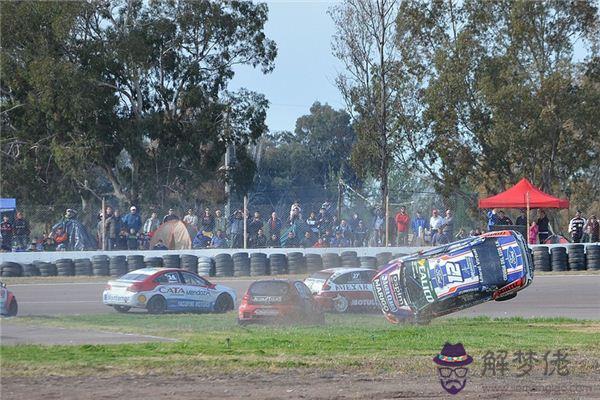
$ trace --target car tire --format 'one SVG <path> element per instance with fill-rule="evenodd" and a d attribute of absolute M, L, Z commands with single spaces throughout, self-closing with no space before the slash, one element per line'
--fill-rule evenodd
<path fill-rule="evenodd" d="M 506 296 L 500 297 L 494 300 L 497 301 L 507 301 L 513 299 L 517 296 L 517 293 L 513 293 Z"/>
<path fill-rule="evenodd" d="M 348 311 L 349 305 L 348 299 L 344 296 L 338 295 L 339 296 L 333 299 L 333 303 L 334 311 L 338 313 L 344 313 Z"/>
<path fill-rule="evenodd" d="M 126 306 L 117 305 L 113 306 L 116 311 L 120 313 L 127 313 L 131 308 L 130 306 Z"/>
<path fill-rule="evenodd" d="M 243 327 L 249 325 L 250 322 L 246 320 L 242 320 L 238 318 L 237 321 L 238 325 Z"/>
<path fill-rule="evenodd" d="M 148 313 L 153 314 L 161 314 L 165 312 L 166 310 L 166 301 L 164 297 L 158 295 L 153 297 L 148 301 L 147 308 Z"/>
<path fill-rule="evenodd" d="M 222 294 L 220 295 L 219 295 L 215 303 L 214 310 L 215 313 L 224 313 L 228 311 L 233 310 L 234 306 L 232 297 L 228 294 Z"/>
<path fill-rule="evenodd" d="M 7 316 L 12 317 L 16 316 L 18 312 L 18 305 L 17 300 L 13 298 L 9 307 L 8 308 L 7 312 Z"/>

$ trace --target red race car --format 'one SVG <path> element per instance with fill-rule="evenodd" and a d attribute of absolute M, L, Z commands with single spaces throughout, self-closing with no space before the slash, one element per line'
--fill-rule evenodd
<path fill-rule="evenodd" d="M 263 280 L 252 283 L 243 297 L 238 312 L 238 323 L 243 326 L 249 323 L 270 322 L 280 322 L 287 323 L 294 322 L 319 324 L 324 322 L 324 315 L 319 305 L 315 302 L 309 289 L 302 281 L 280 280 Z"/>
<path fill-rule="evenodd" d="M 332 268 L 317 272 L 306 278 L 304 282 L 309 288 L 313 294 L 316 302 L 326 311 L 342 313 L 349 312 L 368 312 L 379 311 L 379 309 L 373 295 L 371 282 L 377 271 L 372 269 L 364 268 Z"/>

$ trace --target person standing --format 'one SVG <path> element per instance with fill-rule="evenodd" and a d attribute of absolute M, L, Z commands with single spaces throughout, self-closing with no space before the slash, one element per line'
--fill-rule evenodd
<path fill-rule="evenodd" d="M 243 216 L 242 210 L 237 209 L 234 213 L 230 218 L 229 235 L 231 239 L 230 244 L 231 248 L 243 248 L 243 231 L 244 227 Z"/>
<path fill-rule="evenodd" d="M 179 217 L 174 213 L 174 209 L 172 208 L 170 208 L 167 215 L 165 215 L 162 222 L 165 223 L 170 221 L 179 220 Z"/>
<path fill-rule="evenodd" d="M 13 242 L 13 226 L 9 219 L 9 215 L 3 215 L 3 221 L 0 225 L 0 232 L 2 236 L 2 242 L 1 249 L 7 251 L 11 251 Z"/>
<path fill-rule="evenodd" d="M 278 239 L 279 238 L 281 233 L 282 226 L 282 222 L 278 217 L 276 212 L 272 212 L 271 217 L 267 222 L 268 232 L 269 237 L 276 235 Z"/>
<path fill-rule="evenodd" d="M 27 250 L 29 243 L 30 230 L 28 221 L 24 219 L 23 214 L 20 210 L 16 213 L 16 217 L 13 224 L 13 237 L 15 244 L 17 250 Z"/>
<path fill-rule="evenodd" d="M 445 215 L 442 227 L 442 239 L 443 243 L 449 243 L 453 241 L 454 237 L 454 218 L 451 210 L 447 209 Z"/>
<path fill-rule="evenodd" d="M 425 230 L 429 228 L 428 222 L 422 215 L 420 211 L 417 211 L 415 217 L 411 223 L 411 227 L 413 234 L 413 243 L 421 247 L 424 243 L 424 238 Z"/>
<path fill-rule="evenodd" d="M 539 230 L 536 221 L 531 221 L 531 226 L 530 224 L 528 235 L 529 233 L 529 244 L 537 244 L 538 240 L 538 236 Z"/>
<path fill-rule="evenodd" d="M 573 243 L 579 243 L 582 241 L 584 230 L 584 226 L 586 225 L 586 221 L 581 215 L 581 211 L 577 210 L 575 217 L 570 220 L 568 228 Z"/>
<path fill-rule="evenodd" d="M 430 219 L 429 223 L 431 230 L 431 239 L 432 245 L 440 244 L 440 236 L 442 233 L 441 229 L 444 223 L 444 218 L 440 216 L 437 209 L 432 209 L 432 215 Z"/>
<path fill-rule="evenodd" d="M 498 216 L 497 225 L 513 225 L 512 221 L 509 217 L 505 215 L 504 211 L 500 210 L 498 213 Z"/>
<path fill-rule="evenodd" d="M 489 210 L 487 213 L 488 222 L 487 227 L 488 231 L 492 231 L 494 226 L 498 224 L 498 219 L 499 219 L 496 208 Z"/>
<path fill-rule="evenodd" d="M 197 216 L 192 208 L 188 209 L 187 214 L 183 217 L 183 221 L 186 225 L 191 226 L 194 230 L 198 230 L 198 216 Z"/>
<path fill-rule="evenodd" d="M 253 218 L 249 221 L 247 226 L 248 236 L 248 240 L 255 243 L 259 230 L 262 230 L 263 226 L 263 222 L 261 218 L 260 212 L 256 211 L 254 214 Z M 266 243 L 266 238 L 265 241 Z"/>
<path fill-rule="evenodd" d="M 142 227 L 142 223 L 140 215 L 137 212 L 137 208 L 134 206 L 130 206 L 130 213 L 122 217 L 122 222 L 129 231 L 133 229 L 136 235 L 140 231 Z"/>
<path fill-rule="evenodd" d="M 160 221 L 156 212 L 152 212 L 151 217 L 146 220 L 143 226 L 143 234 L 147 236 L 151 236 L 151 232 L 152 233 L 159 227 L 160 223 Z"/>
<path fill-rule="evenodd" d="M 200 221 L 200 231 L 202 231 L 206 236 L 211 237 L 213 236 L 213 232 L 215 232 L 215 220 L 211 213 L 210 209 L 206 208 L 202 217 Z"/>
<path fill-rule="evenodd" d="M 214 220 L 215 226 L 215 231 L 219 230 L 223 231 L 222 232 L 224 236 L 227 229 L 227 221 L 226 217 L 223 216 L 221 210 L 217 209 L 215 212 L 215 216 Z"/>
<path fill-rule="evenodd" d="M 363 220 L 359 220 L 358 224 L 355 229 L 353 233 L 354 242 L 353 245 L 357 247 L 362 247 L 366 246 L 368 235 L 368 231 L 365 225 L 364 224 Z"/>
<path fill-rule="evenodd" d="M 545 240 L 550 236 L 550 225 L 549 220 L 544 210 L 540 210 L 540 216 L 537 220 L 536 222 L 538 229 L 538 236 L 539 242 L 540 244 L 544 244 Z"/>
<path fill-rule="evenodd" d="M 596 216 L 597 215 L 592 215 L 588 221 L 586 225 L 586 230 L 589 237 L 589 241 L 593 243 L 600 242 L 600 223 Z"/>
<path fill-rule="evenodd" d="M 527 225 L 527 220 L 526 211 L 525 209 L 521 209 L 520 212 L 520 214 L 515 221 L 516 225 L 525 226 Z"/>
<path fill-rule="evenodd" d="M 408 230 L 410 219 L 409 215 L 407 214 L 404 206 L 402 206 L 398 212 L 395 217 L 395 221 L 397 229 L 396 244 L 397 246 L 404 245 L 404 247 L 407 243 Z"/>

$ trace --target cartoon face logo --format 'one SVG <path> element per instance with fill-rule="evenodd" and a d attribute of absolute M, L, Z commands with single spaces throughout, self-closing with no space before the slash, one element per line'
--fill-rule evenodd
<path fill-rule="evenodd" d="M 440 383 L 444 390 L 453 395 L 457 394 L 465 387 L 467 379 L 468 371 L 467 365 L 473 361 L 472 357 L 467 354 L 461 342 L 454 345 L 449 343 L 445 343 L 441 351 L 433 360 L 437 365 Z"/>

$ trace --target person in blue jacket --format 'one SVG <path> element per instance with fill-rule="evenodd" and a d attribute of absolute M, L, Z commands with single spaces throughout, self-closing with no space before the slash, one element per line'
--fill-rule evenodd
<path fill-rule="evenodd" d="M 123 216 L 121 220 L 123 224 L 125 224 L 128 229 L 128 231 L 134 229 L 136 235 L 142 227 L 142 221 L 140 216 L 137 212 L 137 208 L 134 206 L 130 206 L 130 213 Z"/>

